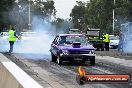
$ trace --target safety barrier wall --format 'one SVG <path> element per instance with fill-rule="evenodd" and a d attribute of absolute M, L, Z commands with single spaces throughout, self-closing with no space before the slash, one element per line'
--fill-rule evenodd
<path fill-rule="evenodd" d="M 40 85 L 33 79 L 20 68 L 14 63 L 8 59 L 3 55 L 0 53 L 0 88 L 42 88 L 42 86 Z"/>

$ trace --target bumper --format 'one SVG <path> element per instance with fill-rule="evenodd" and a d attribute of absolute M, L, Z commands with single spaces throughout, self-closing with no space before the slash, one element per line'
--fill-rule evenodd
<path fill-rule="evenodd" d="M 63 60 L 68 61 L 90 61 L 91 59 L 95 59 L 96 54 L 70 54 L 68 55 L 60 54 L 60 56 Z"/>

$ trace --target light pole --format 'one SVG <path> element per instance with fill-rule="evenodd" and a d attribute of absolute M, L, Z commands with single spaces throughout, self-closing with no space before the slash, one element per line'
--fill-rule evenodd
<path fill-rule="evenodd" d="M 29 30 L 31 30 L 31 7 L 30 9 L 31 5 L 30 4 L 31 0 L 29 0 L 29 20 L 28 27 L 29 25 Z"/>
<path fill-rule="evenodd" d="M 115 14 L 114 9 L 113 7 L 113 36 L 114 34 L 114 30 L 115 28 L 114 29 L 115 21 L 115 16 L 114 18 Z M 114 8 L 115 6 L 115 0 L 114 1 Z"/>

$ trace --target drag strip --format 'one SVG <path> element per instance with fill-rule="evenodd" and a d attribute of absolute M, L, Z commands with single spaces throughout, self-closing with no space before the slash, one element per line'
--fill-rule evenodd
<path fill-rule="evenodd" d="M 43 57 L 44 55 L 41 56 L 41 59 L 32 59 L 23 57 L 18 54 L 12 54 L 10 55 L 6 53 L 3 54 L 10 59 L 23 69 L 29 74 L 33 77 L 38 77 L 37 80 L 39 79 L 40 84 L 44 85 L 44 84 L 48 82 L 49 83 L 45 85 L 52 86 L 54 88 L 52 83 L 50 81 L 46 81 L 43 74 L 47 73 L 52 79 L 53 77 L 52 81 L 56 81 L 57 82 L 59 87 L 66 88 L 71 88 L 69 87 L 76 88 L 120 88 L 132 88 L 132 83 L 126 84 L 88 84 L 81 86 L 77 84 L 75 79 L 76 79 L 77 70 L 78 66 L 83 65 L 83 66 L 86 70 L 88 74 L 114 74 L 127 73 L 132 74 L 132 72 L 131 68 L 113 63 L 98 59 L 97 57 L 96 61 L 96 65 L 94 66 L 87 66 L 83 64 L 73 63 L 75 64 L 67 63 L 63 63 L 65 64 L 60 66 L 55 63 L 51 62 L 50 63 L 50 58 Z M 42 71 L 37 70 L 37 68 L 41 68 L 41 70 L 45 70 L 42 72 Z M 27 68 L 31 68 L 27 70 L 24 69 Z M 44 72 L 46 73 L 42 73 Z M 33 57 L 33 54 L 32 55 Z M 45 83 L 42 83 L 43 82 Z"/>

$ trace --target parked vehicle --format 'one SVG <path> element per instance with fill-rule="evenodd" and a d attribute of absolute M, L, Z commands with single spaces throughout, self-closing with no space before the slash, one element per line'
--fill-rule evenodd
<path fill-rule="evenodd" d="M 95 47 L 97 51 L 98 50 L 104 51 L 104 47 L 103 34 L 102 34 L 100 29 L 96 29 L 88 28 L 87 31 L 86 35 L 88 39 L 88 40 L 92 45 L 93 43 L 94 49 Z"/>
<path fill-rule="evenodd" d="M 119 36 L 109 35 L 110 42 L 109 47 L 115 49 L 117 49 L 119 44 Z"/>

